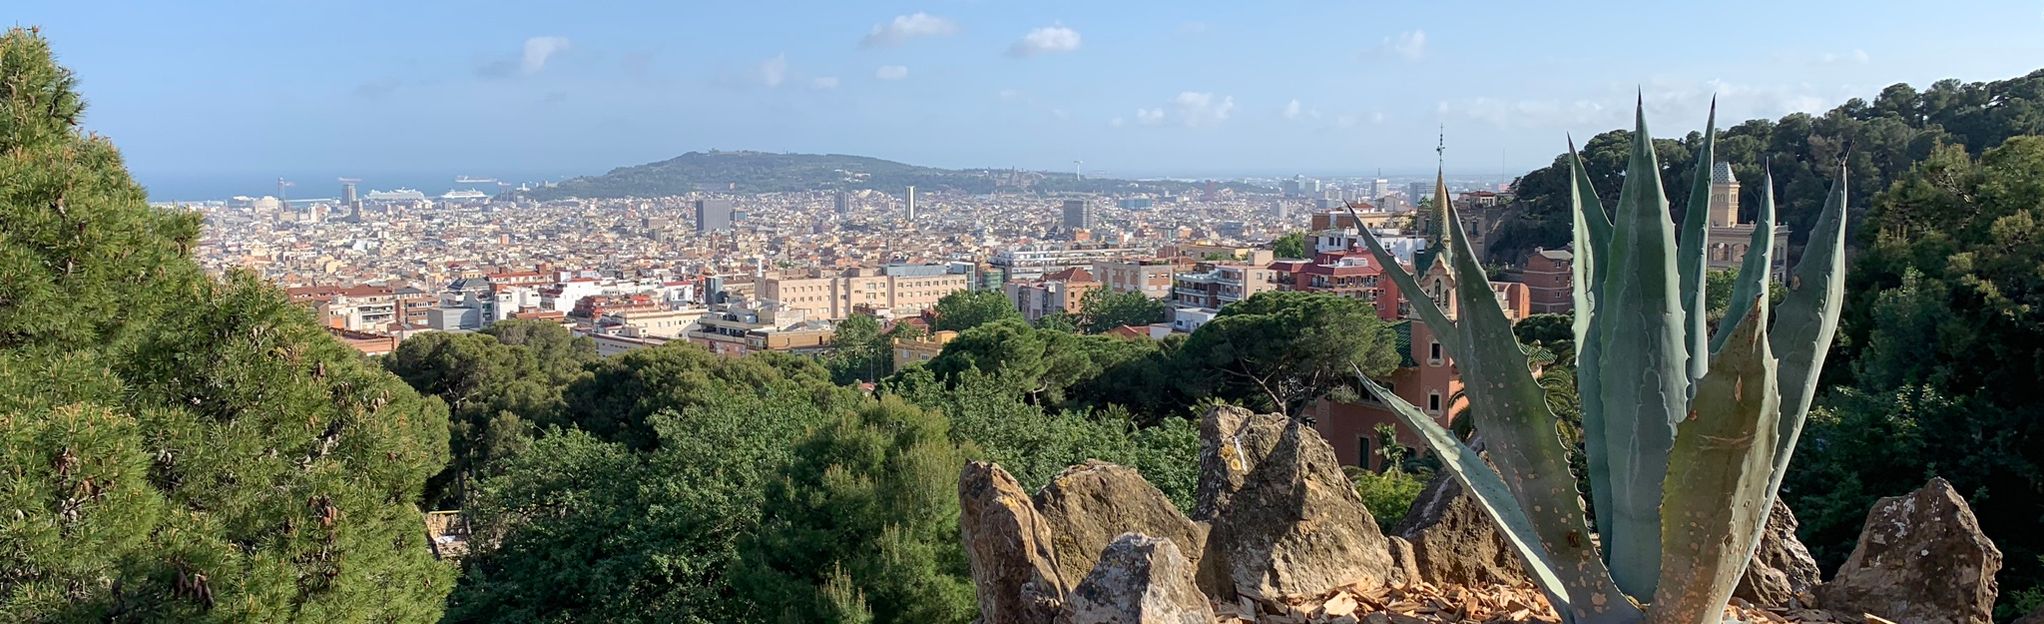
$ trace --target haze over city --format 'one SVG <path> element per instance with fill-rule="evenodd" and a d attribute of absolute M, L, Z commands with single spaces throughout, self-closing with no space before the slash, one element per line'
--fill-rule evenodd
<path fill-rule="evenodd" d="M 1993 79 L 2020 74 L 2044 54 L 2044 9 L 2029 1 L 1979 2 L 1949 12 L 1901 2 L 1823 3 L 1735 2 L 1614 7 L 1595 4 L 1294 2 L 1266 3 L 941 2 L 922 4 L 840 2 L 752 3 L 139 3 L 113 12 L 70 1 L 10 2 L 8 18 L 72 43 L 62 52 L 93 96 L 86 127 L 117 137 L 141 181 L 170 195 L 217 195 L 216 187 L 282 175 L 383 177 L 410 186 L 459 174 L 538 179 L 583 175 L 711 148 L 870 155 L 919 165 L 1067 170 L 1075 159 L 1106 176 L 1174 176 L 1419 174 L 1431 170 L 1438 128 L 1446 125 L 1450 173 L 1513 175 L 1550 162 L 1569 133 L 1582 137 L 1625 125 L 1636 89 L 1644 92 L 1653 128 L 1670 137 L 1698 128 L 1713 93 L 1728 120 L 1820 111 L 1894 83 Z"/>

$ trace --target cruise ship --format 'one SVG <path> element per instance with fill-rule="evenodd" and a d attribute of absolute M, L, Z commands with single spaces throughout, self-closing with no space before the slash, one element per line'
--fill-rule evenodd
<path fill-rule="evenodd" d="M 442 201 L 459 201 L 487 199 L 489 195 L 476 189 L 471 188 L 466 190 L 451 190 L 439 197 Z"/>
<path fill-rule="evenodd" d="M 362 197 L 370 201 L 410 201 L 425 200 L 426 196 L 421 192 L 414 189 L 399 188 L 389 191 L 371 190 Z"/>

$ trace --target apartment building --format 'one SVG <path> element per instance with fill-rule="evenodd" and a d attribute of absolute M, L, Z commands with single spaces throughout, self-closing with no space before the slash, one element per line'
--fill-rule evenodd
<path fill-rule="evenodd" d="M 1077 267 L 1091 267 L 1097 263 L 1125 261 L 1152 257 L 1151 249 L 1134 247 L 1097 247 L 1066 244 L 1036 244 L 998 251 L 989 261 L 990 269 L 1000 273 L 1002 282 L 1035 280 L 1060 270 Z"/>
<path fill-rule="evenodd" d="M 1027 320 L 1033 323 L 1044 317 L 1061 313 L 1077 315 L 1081 310 L 1083 299 L 1089 293 L 1102 288 L 1103 284 L 1084 268 L 1068 268 L 1045 276 L 1041 279 L 1030 282 L 1010 282 L 1004 285 L 1004 290 L 1011 304 Z"/>
<path fill-rule="evenodd" d="M 1262 292 L 1277 290 L 1276 271 L 1265 266 L 1246 264 L 1234 264 L 1202 263 L 1195 271 L 1174 275 L 1171 302 L 1175 307 L 1217 310 L 1227 305 Z"/>
<path fill-rule="evenodd" d="M 895 370 L 921 364 L 933 359 L 939 355 L 947 344 L 957 337 L 957 331 L 944 330 L 925 336 L 909 339 L 897 338 L 893 340 L 894 363 Z"/>
<path fill-rule="evenodd" d="M 857 268 L 836 272 L 817 271 L 801 274 L 772 276 L 760 281 L 757 299 L 791 310 L 798 310 L 811 319 L 841 320 L 861 311 L 886 318 L 915 315 L 932 307 L 944 296 L 970 287 L 971 277 L 968 273 L 956 271 L 949 265 L 891 265 L 878 268 Z"/>
<path fill-rule="evenodd" d="M 1531 313 L 1563 313 L 1573 310 L 1573 252 L 1562 249 L 1551 250 L 1536 248 L 1526 261 L 1518 276 L 1519 282 L 1524 284 L 1528 290 Z"/>
<path fill-rule="evenodd" d="M 1170 297 L 1173 282 L 1174 266 L 1171 262 L 1160 260 L 1128 260 L 1130 261 L 1097 262 L 1092 265 L 1092 273 L 1105 289 L 1115 292 L 1139 292 L 1152 299 L 1166 299 Z"/>

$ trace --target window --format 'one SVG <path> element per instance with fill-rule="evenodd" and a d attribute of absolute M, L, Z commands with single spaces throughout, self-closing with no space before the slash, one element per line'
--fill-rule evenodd
<path fill-rule="evenodd" d="M 1358 446 L 1357 465 L 1367 466 L 1372 462 L 1372 441 L 1370 436 L 1366 435 L 1360 435 L 1357 442 Z"/>
<path fill-rule="evenodd" d="M 1432 341 L 1429 345 L 1429 360 L 1432 365 L 1438 366 L 1442 359 L 1442 345 L 1437 341 Z"/>
<path fill-rule="evenodd" d="M 1441 395 L 1437 392 L 1430 392 L 1428 396 L 1428 412 L 1438 412 L 1441 408 Z"/>

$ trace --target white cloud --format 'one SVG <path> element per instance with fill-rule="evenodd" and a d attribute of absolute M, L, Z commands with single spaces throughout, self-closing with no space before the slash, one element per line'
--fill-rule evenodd
<path fill-rule="evenodd" d="M 906 66 L 894 65 L 880 66 L 875 73 L 876 78 L 882 80 L 899 80 L 904 79 L 909 75 L 909 70 Z"/>
<path fill-rule="evenodd" d="M 1870 57 L 1864 49 L 1855 49 L 1843 54 L 1833 53 L 1824 53 L 1818 57 L 1818 63 L 1825 65 L 1850 63 L 1855 64 L 1866 64 L 1870 62 Z"/>
<path fill-rule="evenodd" d="M 1509 128 L 1565 128 L 1600 131 L 1605 129 L 1632 126 L 1635 101 L 1641 97 L 1652 128 L 1701 128 L 1713 96 L 1719 101 L 1718 121 L 1757 118 L 1774 118 L 1794 112 L 1822 113 L 1851 97 L 1865 95 L 1848 86 L 1820 87 L 1809 84 L 1740 84 L 1716 80 L 1694 81 L 1658 79 L 1639 87 L 1616 84 L 1600 96 L 1567 100 L 1474 98 L 1443 101 L 1437 107 L 1440 113 Z"/>
<path fill-rule="evenodd" d="M 785 53 L 762 61 L 758 67 L 758 76 L 762 84 L 770 88 L 778 87 L 787 79 L 788 65 Z"/>
<path fill-rule="evenodd" d="M 543 69 L 550 58 L 556 54 L 569 48 L 571 43 L 568 38 L 557 36 L 539 36 L 529 38 L 524 42 L 520 64 L 520 71 L 524 74 L 529 75 L 537 73 Z"/>
<path fill-rule="evenodd" d="M 1013 100 L 1022 97 L 1023 93 L 1017 89 L 1009 88 L 1003 88 L 996 93 L 997 97 L 1003 100 Z"/>
<path fill-rule="evenodd" d="M 1337 128 L 1353 128 L 1357 123 L 1357 118 L 1352 115 L 1338 115 L 1335 120 Z"/>
<path fill-rule="evenodd" d="M 1301 102 L 1297 99 L 1291 99 L 1283 110 L 1283 114 L 1286 119 L 1297 119 L 1303 114 Z"/>
<path fill-rule="evenodd" d="M 1202 34 L 1210 30 L 1210 25 L 1202 21 L 1188 21 L 1180 24 L 1178 28 L 1178 33 L 1185 35 L 1195 35 Z"/>
<path fill-rule="evenodd" d="M 1124 118 L 1120 117 L 1115 117 L 1110 120 L 1109 126 L 1118 128 L 1124 126 L 1125 122 Z"/>
<path fill-rule="evenodd" d="M 1165 111 L 1161 108 L 1138 108 L 1135 113 L 1137 123 L 1145 125 L 1154 125 L 1162 123 L 1165 117 Z"/>
<path fill-rule="evenodd" d="M 929 37 L 949 36 L 959 31 L 956 22 L 950 19 L 918 12 L 913 14 L 896 16 L 891 22 L 875 25 L 869 33 L 860 41 L 863 47 L 883 47 L 899 45 L 911 39 Z"/>
<path fill-rule="evenodd" d="M 1199 126 L 1215 124 L 1227 120 L 1235 106 L 1232 96 L 1221 96 L 1218 100 L 1212 92 L 1182 92 L 1173 99 L 1181 123 L 1187 126 Z"/>
<path fill-rule="evenodd" d="M 1401 33 L 1393 37 L 1386 37 L 1381 44 L 1382 50 L 1392 55 L 1405 60 L 1412 61 L 1419 60 L 1425 55 L 1427 44 L 1427 37 L 1423 30 L 1414 30 Z"/>
<path fill-rule="evenodd" d="M 836 89 L 840 84 L 840 79 L 836 77 L 828 77 L 818 77 L 811 80 L 810 84 L 812 88 L 820 90 Z"/>
<path fill-rule="evenodd" d="M 1382 112 L 1372 112 L 1370 116 L 1371 123 L 1383 123 L 1387 116 Z"/>
<path fill-rule="evenodd" d="M 1065 53 L 1076 51 L 1081 46 L 1082 40 L 1081 35 L 1076 30 L 1060 25 L 1035 28 L 1010 47 L 1009 54 L 1016 57 L 1027 57 L 1051 53 Z"/>

